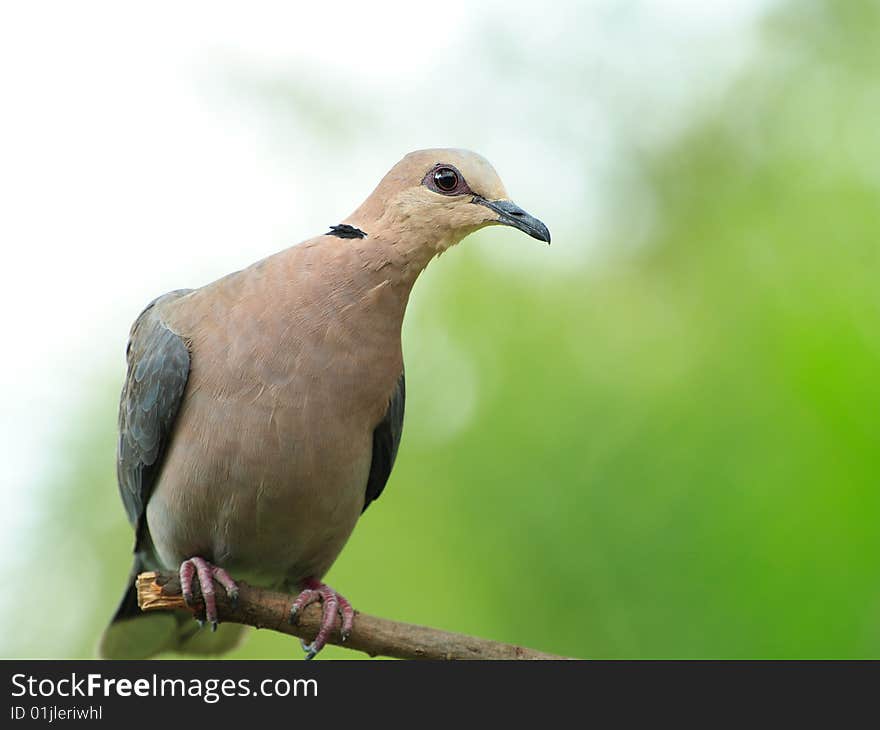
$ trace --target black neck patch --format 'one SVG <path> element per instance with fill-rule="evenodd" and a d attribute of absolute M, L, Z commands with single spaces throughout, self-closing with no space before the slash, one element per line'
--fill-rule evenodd
<path fill-rule="evenodd" d="M 333 235 L 345 239 L 364 238 L 368 235 L 363 231 L 355 227 L 348 224 L 332 225 L 327 235 Z"/>

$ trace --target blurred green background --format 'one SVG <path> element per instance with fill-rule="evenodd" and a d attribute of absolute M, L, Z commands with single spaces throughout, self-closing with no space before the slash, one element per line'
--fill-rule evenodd
<path fill-rule="evenodd" d="M 876 2 L 814 1 L 763 6 L 734 70 L 688 92 L 680 121 L 657 130 L 670 89 L 634 88 L 600 101 L 611 116 L 615 137 L 599 182 L 564 192 L 565 206 L 541 210 L 560 193 L 542 171 L 542 149 L 576 171 L 594 160 L 578 128 L 590 122 L 579 101 L 600 86 L 607 90 L 632 80 L 618 68 L 580 63 L 587 53 L 571 42 L 550 60 L 518 55 L 517 37 L 498 30 L 485 44 L 471 37 L 469 60 L 497 77 L 513 107 L 511 79 L 533 74 L 545 90 L 540 111 L 529 111 L 537 145 L 504 166 L 491 155 L 491 126 L 467 138 L 500 169 L 523 165 L 540 195 L 524 196 L 507 180 L 513 198 L 547 222 L 555 237 L 549 250 L 501 229 L 481 232 L 430 266 L 416 288 L 404 332 L 408 395 L 405 433 L 396 468 L 384 496 L 367 512 L 327 580 L 363 611 L 585 658 L 880 657 L 880 288 L 880 7 Z M 52 462 L 25 538 L 7 560 L 2 656 L 92 656 L 98 635 L 115 607 L 128 571 L 131 535 L 116 493 L 113 459 L 116 400 L 124 369 L 118 352 L 83 381 L 81 402 L 46 457 Z M 301 129 L 353 150 L 381 126 L 382 108 L 373 108 L 354 126 L 333 82 L 299 83 L 294 75 L 252 84 L 242 104 L 265 103 L 266 117 L 297 118 Z M 233 657 L 300 657 L 295 640 L 257 631 Z M 469 129 L 463 106 L 453 106 L 458 131 Z M 689 67 L 701 65 L 698 49 L 683 53 Z M 595 240 L 583 256 L 574 242 L 588 235 Z M 330 646 L 326 658 L 361 657 Z M 626 25 L 631 3 L 608 22 Z M 35 599 L 16 580 L 40 587 Z M 651 109 L 630 105 L 646 93 Z"/>

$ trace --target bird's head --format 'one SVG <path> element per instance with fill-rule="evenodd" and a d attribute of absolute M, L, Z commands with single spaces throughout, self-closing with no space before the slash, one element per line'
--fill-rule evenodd
<path fill-rule="evenodd" d="M 550 232 L 544 224 L 511 201 L 497 173 L 487 160 L 474 152 L 458 149 L 429 149 L 409 153 L 389 171 L 368 199 L 347 221 L 370 235 L 370 227 L 375 226 L 380 230 L 406 231 L 407 235 L 418 240 L 419 244 L 438 253 L 457 243 L 468 234 L 489 225 L 502 225 L 514 227 L 541 241 L 550 243 Z"/>

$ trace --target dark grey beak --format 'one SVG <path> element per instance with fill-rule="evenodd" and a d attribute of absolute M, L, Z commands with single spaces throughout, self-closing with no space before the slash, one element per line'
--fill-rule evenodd
<path fill-rule="evenodd" d="M 539 240 L 549 243 L 551 239 L 549 231 L 545 224 L 525 211 L 509 200 L 502 200 L 490 201 L 475 195 L 473 202 L 487 207 L 499 215 L 498 222 L 504 225 L 508 225 L 516 228 Z"/>

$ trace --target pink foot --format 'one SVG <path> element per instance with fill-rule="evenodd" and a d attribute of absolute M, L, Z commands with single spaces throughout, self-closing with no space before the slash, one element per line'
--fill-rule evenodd
<path fill-rule="evenodd" d="M 343 642 L 348 638 L 352 630 L 355 612 L 349 601 L 330 587 L 316 580 L 309 578 L 303 582 L 303 590 L 295 600 L 291 608 L 289 620 L 292 625 L 297 623 L 302 610 L 312 603 L 319 600 L 323 603 L 321 625 L 319 631 L 311 645 L 303 643 L 303 648 L 306 652 L 306 660 L 312 659 L 325 645 L 333 628 L 337 612 L 343 621 L 340 632 Z"/>
<path fill-rule="evenodd" d="M 205 620 L 211 624 L 212 631 L 216 631 L 218 620 L 214 583 L 215 578 L 226 591 L 228 597 L 234 604 L 238 598 L 238 586 L 224 569 L 213 565 L 201 557 L 194 556 L 182 563 L 179 570 L 179 574 L 183 597 L 187 605 L 192 605 L 193 595 L 194 577 L 198 580 L 200 586 L 205 608 Z"/>

